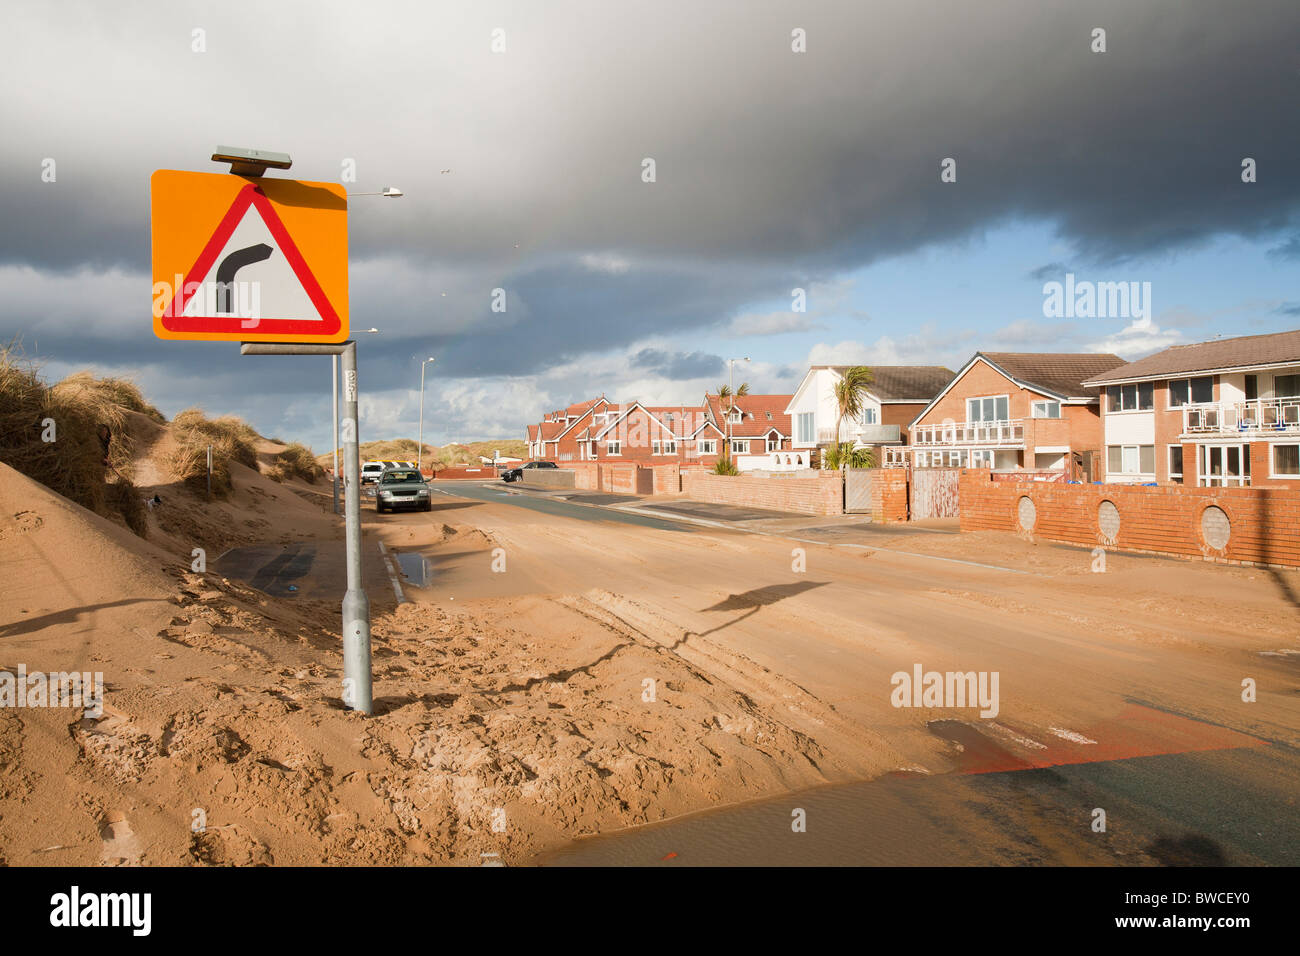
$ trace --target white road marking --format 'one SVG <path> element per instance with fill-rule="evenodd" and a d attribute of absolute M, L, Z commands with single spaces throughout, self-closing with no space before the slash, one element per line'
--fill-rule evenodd
<path fill-rule="evenodd" d="M 378 544 L 381 555 L 383 559 L 398 603 L 407 603 L 391 560 L 384 543 L 381 540 Z"/>
<path fill-rule="evenodd" d="M 1046 749 L 1046 745 L 1027 737 L 1017 733 L 1009 728 L 995 722 L 991 722 L 988 726 L 996 733 L 1001 736 L 1029 749 Z"/>
<path fill-rule="evenodd" d="M 1050 731 L 1057 736 L 1075 743 L 1082 744 L 1096 744 L 1097 742 L 1075 732 L 1065 729 L 1054 727 L 1049 727 Z"/>

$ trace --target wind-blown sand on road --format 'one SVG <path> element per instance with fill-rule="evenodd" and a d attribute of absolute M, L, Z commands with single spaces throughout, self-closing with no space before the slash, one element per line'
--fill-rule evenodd
<path fill-rule="evenodd" d="M 988 535 L 912 535 L 883 545 L 1029 569 L 1025 576 L 895 554 L 806 546 L 807 572 L 793 570 L 790 540 L 711 531 L 682 533 L 541 515 L 504 504 L 442 498 L 432 514 L 366 515 L 368 561 L 378 563 L 377 535 L 391 548 L 420 551 L 434 564 L 434 583 L 398 607 L 383 575 L 371 573 L 376 714 L 365 718 L 340 706 L 339 607 L 324 584 L 278 599 L 213 570 L 221 549 L 257 543 L 312 542 L 323 556 L 342 546 L 325 491 L 237 470 L 232 501 L 210 505 L 172 489 L 145 542 L 0 465 L 0 665 L 11 670 L 102 670 L 109 687 L 101 720 L 59 708 L 0 710 L 0 853 L 8 864 L 164 864 L 479 863 L 486 852 L 516 863 L 573 839 L 710 807 L 899 771 L 937 775 L 967 766 L 960 738 L 932 733 L 933 718 L 980 723 L 970 712 L 896 709 L 889 706 L 890 674 L 901 668 L 1001 670 L 1005 746 L 1028 762 L 1046 738 L 1054 760 L 1088 759 L 1087 747 L 1060 735 L 1114 726 L 1128 696 L 1180 709 L 1264 739 L 1296 742 L 1300 719 L 1288 694 L 1297 627 L 1286 574 L 1112 556 L 1112 574 L 1089 575 L 1087 554 Z M 1233 704 L 1241 674 L 1258 674 L 1267 705 L 1245 713 Z M 192 547 L 208 548 L 208 571 L 190 571 Z M 508 570 L 491 570 L 499 547 Z"/>
<path fill-rule="evenodd" d="M 0 851 L 8 864 L 343 863 L 480 862 L 480 853 L 495 852 L 511 863 L 579 835 L 653 820 L 743 796 L 802 788 L 858 772 L 861 765 L 829 756 L 765 705 L 720 684 L 584 596 L 507 598 L 455 607 L 384 603 L 382 582 L 373 580 L 376 716 L 366 718 L 341 708 L 338 604 L 321 600 L 276 600 L 242 584 L 189 570 L 188 544 L 239 542 L 240 503 L 258 535 L 299 538 L 319 517 L 319 508 L 254 475 L 237 473 L 237 502 L 210 507 L 174 494 L 158 513 L 173 512 L 158 543 L 147 543 L 0 465 L 0 566 L 7 584 L 0 602 L 0 662 L 11 671 L 101 670 L 108 686 L 103 718 L 94 720 L 62 707 L 0 711 Z M 480 532 L 442 537 L 481 547 L 491 543 Z M 642 700 L 646 677 L 655 680 L 655 706 Z"/>

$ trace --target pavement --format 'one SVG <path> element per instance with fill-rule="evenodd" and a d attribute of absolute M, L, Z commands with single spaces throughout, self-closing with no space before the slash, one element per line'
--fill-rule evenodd
<path fill-rule="evenodd" d="M 742 532 L 798 536 L 803 540 L 834 544 L 879 545 L 883 539 L 911 535 L 956 534 L 960 532 L 959 519 L 940 519 L 931 521 L 884 524 L 873 523 L 869 515 L 857 514 L 830 516 L 813 516 L 773 510 L 698 501 L 680 496 L 641 496 L 568 489 L 541 489 L 510 485 L 507 493 L 603 508 L 641 516 L 659 518 L 707 527 L 726 528 Z"/>

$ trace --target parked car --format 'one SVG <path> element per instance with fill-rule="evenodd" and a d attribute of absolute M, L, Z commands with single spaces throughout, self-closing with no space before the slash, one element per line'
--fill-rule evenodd
<path fill-rule="evenodd" d="M 506 470 L 502 472 L 502 480 L 506 482 L 512 482 L 522 480 L 524 470 L 537 469 L 554 469 L 558 467 L 555 462 L 547 461 L 530 461 L 522 466 Z"/>
<path fill-rule="evenodd" d="M 371 460 L 363 463 L 361 467 L 360 476 L 361 485 L 376 483 L 384 471 L 389 466 L 386 462 L 375 460 Z"/>
<path fill-rule="evenodd" d="M 425 511 L 431 511 L 430 489 L 415 468 L 389 468 L 384 470 L 377 483 L 375 499 L 377 514 L 402 508 L 415 508 Z"/>

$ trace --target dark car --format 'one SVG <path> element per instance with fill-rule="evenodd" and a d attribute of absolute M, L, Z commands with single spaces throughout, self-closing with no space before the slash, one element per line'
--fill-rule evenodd
<path fill-rule="evenodd" d="M 558 467 L 554 462 L 546 461 L 531 461 L 522 466 L 507 470 L 502 472 L 502 480 L 506 482 L 514 482 L 522 479 L 524 470 L 539 469 L 555 469 Z"/>
<path fill-rule="evenodd" d="M 417 508 L 424 511 L 431 511 L 430 489 L 416 468 L 387 468 L 378 479 L 375 494 L 376 512 L 394 511 L 403 508 Z"/>

